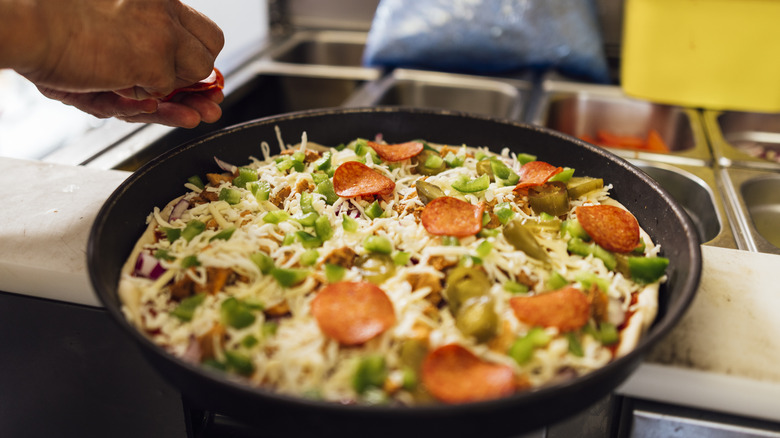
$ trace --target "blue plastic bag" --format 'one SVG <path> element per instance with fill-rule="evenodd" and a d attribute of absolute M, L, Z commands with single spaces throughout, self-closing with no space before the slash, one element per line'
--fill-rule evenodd
<path fill-rule="evenodd" d="M 537 71 L 556 69 L 561 73 L 596 82 L 609 83 L 609 74 L 594 6 L 590 0 L 380 0 L 369 34 L 363 58 L 364 65 L 374 67 L 403 67 L 442 71 L 487 74 L 513 72 L 529 69 Z"/>

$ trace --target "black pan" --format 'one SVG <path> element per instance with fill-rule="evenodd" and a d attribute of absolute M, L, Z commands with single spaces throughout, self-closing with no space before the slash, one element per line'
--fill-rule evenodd
<path fill-rule="evenodd" d="M 228 128 L 173 149 L 142 167 L 117 188 L 99 212 L 88 242 L 88 269 L 94 289 L 112 317 L 137 344 L 154 367 L 194 405 L 261 425 L 264 436 L 446 436 L 509 436 L 560 420 L 593 404 L 623 382 L 640 363 L 645 353 L 675 325 L 691 302 L 698 285 L 702 264 L 698 236 L 687 214 L 656 182 L 621 158 L 578 140 L 544 128 L 457 113 L 394 108 L 314 110 L 258 120 Z M 382 406 L 348 406 L 279 395 L 232 381 L 220 373 L 192 365 L 165 352 L 129 324 L 121 313 L 117 287 L 121 267 L 145 227 L 146 214 L 184 192 L 182 182 L 192 175 L 217 170 L 213 156 L 238 165 L 249 162 L 248 156 L 261 156 L 260 145 L 263 140 L 278 149 L 274 127 L 278 127 L 287 143 L 296 143 L 304 130 L 311 141 L 332 146 L 359 137 L 372 138 L 379 132 L 390 142 L 421 138 L 438 143 L 488 146 L 498 152 L 504 147 L 537 155 L 540 160 L 577 169 L 577 173 L 601 177 L 614 185 L 613 196 L 634 213 L 642 227 L 662 246 L 664 256 L 670 258 L 669 281 L 661 287 L 658 319 L 633 352 L 592 373 L 552 386 L 498 400 L 450 406 L 443 405 L 407 408 Z"/>

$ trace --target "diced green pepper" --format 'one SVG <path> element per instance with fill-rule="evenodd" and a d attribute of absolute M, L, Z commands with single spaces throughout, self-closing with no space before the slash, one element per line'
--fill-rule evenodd
<path fill-rule="evenodd" d="M 298 150 L 299 151 L 295 151 L 292 155 L 292 159 L 296 162 L 298 162 L 303 163 L 305 160 L 305 156 L 306 158 L 305 152 Z"/>
<path fill-rule="evenodd" d="M 304 248 L 310 249 L 320 247 L 322 244 L 322 240 L 317 236 L 301 230 L 295 232 L 295 237 L 297 241 L 301 243 Z"/>
<path fill-rule="evenodd" d="M 302 212 L 306 213 L 317 212 L 313 205 L 313 195 L 309 192 L 302 192 L 300 195 L 300 199 L 299 204 Z"/>
<path fill-rule="evenodd" d="M 364 393 L 370 388 L 381 388 L 387 376 L 387 369 L 384 356 L 378 355 L 371 355 L 361 358 L 357 366 L 353 376 L 352 385 L 356 392 L 360 394 Z"/>
<path fill-rule="evenodd" d="M 328 217 L 329 216 L 321 216 L 317 218 L 314 225 L 316 234 L 319 239 L 324 242 L 332 238 L 334 233 Z"/>
<path fill-rule="evenodd" d="M 278 327 L 278 322 L 276 321 L 265 321 L 262 326 L 261 331 L 262 336 L 265 337 L 271 336 L 275 334 L 276 334 Z"/>
<path fill-rule="evenodd" d="M 617 328 L 614 324 L 604 321 L 599 324 L 599 338 L 602 344 L 607 345 L 611 345 L 617 343 L 619 340 L 619 334 Z"/>
<path fill-rule="evenodd" d="M 560 289 L 566 286 L 569 282 L 561 274 L 554 270 L 551 275 L 548 279 L 546 283 L 547 289 L 551 290 L 555 290 Z"/>
<path fill-rule="evenodd" d="M 277 162 L 276 167 L 280 172 L 285 172 L 294 167 L 296 162 L 290 157 L 286 157 L 281 160 L 282 161 Z"/>
<path fill-rule="evenodd" d="M 357 221 L 346 214 L 342 215 L 342 228 L 347 232 L 353 232 L 357 231 L 358 227 L 358 225 Z"/>
<path fill-rule="evenodd" d="M 241 346 L 245 347 L 246 348 L 251 348 L 255 346 L 259 343 L 259 341 L 256 336 L 252 335 L 253 334 L 249 334 L 242 338 L 240 342 Z"/>
<path fill-rule="evenodd" d="M 302 225 L 309 227 L 314 227 L 316 220 L 321 216 L 315 212 L 311 212 L 298 215 L 294 219 Z"/>
<path fill-rule="evenodd" d="M 206 228 L 206 224 L 198 220 L 191 220 L 185 227 L 181 232 L 181 237 L 185 239 L 188 243 L 195 237 L 203 232 Z"/>
<path fill-rule="evenodd" d="M 459 155 L 461 154 L 456 154 L 450 151 L 443 159 L 446 164 L 451 168 L 458 167 L 462 166 L 466 157 Z"/>
<path fill-rule="evenodd" d="M 183 321 L 188 322 L 192 320 L 195 311 L 204 301 L 206 297 L 206 292 L 202 293 L 199 293 L 186 298 L 182 299 L 178 306 L 171 311 L 171 315 L 172 315 Z"/>
<path fill-rule="evenodd" d="M 408 264 L 411 258 L 411 254 L 408 252 L 400 251 L 393 254 L 392 258 L 394 263 L 398 266 L 404 266 Z"/>
<path fill-rule="evenodd" d="M 578 336 L 575 332 L 566 332 L 565 336 L 568 342 L 568 351 L 572 354 L 577 357 L 584 357 L 584 351 Z"/>
<path fill-rule="evenodd" d="M 228 204 L 233 205 L 238 204 L 241 200 L 241 194 L 238 190 L 231 188 L 225 187 L 220 190 L 218 197 L 219 200 L 226 201 Z"/>
<path fill-rule="evenodd" d="M 301 255 L 300 260 L 301 265 L 306 266 L 310 266 L 314 265 L 319 257 L 319 252 L 315 249 L 311 249 L 306 251 Z"/>
<path fill-rule="evenodd" d="M 384 211 L 380 205 L 378 200 L 376 200 L 372 203 L 364 210 L 366 215 L 371 219 L 375 219 L 381 217 L 384 213 Z"/>
<path fill-rule="evenodd" d="M 578 238 L 584 241 L 589 241 L 590 237 L 579 222 L 575 219 L 564 220 L 561 224 L 561 234 L 564 238 L 567 234 L 573 238 Z"/>
<path fill-rule="evenodd" d="M 662 257 L 632 257 L 628 257 L 628 265 L 631 278 L 638 283 L 643 284 L 647 284 L 655 282 L 663 276 L 669 263 L 669 259 Z"/>
<path fill-rule="evenodd" d="M 340 198 L 335 192 L 332 180 L 326 179 L 318 184 L 316 187 L 315 192 L 324 196 L 325 200 L 328 205 L 332 205 Z"/>
<path fill-rule="evenodd" d="M 575 276 L 575 280 L 583 286 L 583 290 L 589 290 L 592 285 L 596 284 L 601 291 L 605 293 L 609 291 L 610 282 L 607 280 L 591 272 L 581 272 Z"/>
<path fill-rule="evenodd" d="M 495 206 L 493 211 L 503 225 L 506 225 L 515 215 L 515 213 L 511 206 L 510 202 L 501 202 Z"/>
<path fill-rule="evenodd" d="M 521 153 L 516 155 L 518 162 L 522 165 L 526 164 L 529 162 L 535 161 L 537 160 L 537 156 L 525 153 Z"/>
<path fill-rule="evenodd" d="M 313 163 L 313 167 L 317 170 L 324 171 L 330 169 L 332 160 L 332 153 L 329 151 L 325 151 L 321 157 Z"/>
<path fill-rule="evenodd" d="M 253 324 L 256 318 L 252 313 L 251 307 L 239 300 L 233 297 L 229 297 L 222 302 L 220 306 L 220 318 L 223 323 L 231 327 L 238 329 L 243 329 Z"/>
<path fill-rule="evenodd" d="M 463 175 L 454 182 L 452 183 L 452 187 L 457 190 L 463 193 L 472 193 L 481 191 L 485 190 L 489 187 L 490 181 L 489 175 L 483 173 L 483 175 L 473 180 L 469 180 L 467 176 Z"/>
<path fill-rule="evenodd" d="M 171 261 L 176 259 L 176 257 L 172 256 L 167 250 L 163 249 L 157 249 L 154 253 L 153 255 L 156 259 L 161 260 Z"/>
<path fill-rule="evenodd" d="M 527 285 L 514 281 L 510 280 L 505 282 L 503 286 L 504 290 L 513 294 L 523 294 L 528 293 L 529 289 Z"/>
<path fill-rule="evenodd" d="M 313 173 L 312 174 L 312 179 L 315 185 L 318 185 L 324 181 L 328 180 L 330 178 L 326 172 L 315 172 Z"/>
<path fill-rule="evenodd" d="M 346 268 L 340 265 L 327 263 L 324 267 L 324 270 L 327 281 L 330 283 L 341 281 L 346 273 Z"/>
<path fill-rule="evenodd" d="M 232 236 L 235 231 L 237 227 L 233 226 L 222 230 L 210 238 L 209 241 L 220 240 L 229 240 Z"/>
<path fill-rule="evenodd" d="M 185 257 L 184 257 L 181 262 L 181 267 L 185 269 L 192 267 L 199 266 L 201 265 L 196 255 L 190 255 Z"/>
<path fill-rule="evenodd" d="M 224 353 L 226 359 L 226 363 L 229 369 L 231 369 L 237 373 L 244 376 L 250 376 L 254 371 L 254 366 L 249 357 L 241 353 L 227 350 Z"/>
<path fill-rule="evenodd" d="M 604 262 L 605 267 L 610 270 L 614 270 L 617 266 L 617 260 L 614 254 L 595 243 L 587 243 L 578 238 L 574 237 L 567 242 L 567 250 L 571 253 L 586 257 L 590 254 Z"/>
<path fill-rule="evenodd" d="M 299 269 L 291 268 L 287 269 L 283 268 L 275 268 L 271 270 L 271 274 L 282 287 L 291 287 L 305 280 L 310 273 L 310 271 L 306 269 Z"/>
<path fill-rule="evenodd" d="M 264 274 L 269 274 L 275 266 L 273 259 L 267 254 L 261 251 L 259 251 L 250 255 L 250 259 L 260 270 Z"/>
<path fill-rule="evenodd" d="M 250 168 L 243 167 L 239 167 L 238 171 L 239 175 L 233 179 L 233 185 L 240 188 L 246 188 L 247 183 L 257 181 L 258 177 L 257 170 Z"/>
<path fill-rule="evenodd" d="M 198 175 L 194 175 L 187 179 L 188 183 L 189 183 L 195 186 L 201 190 L 205 189 L 205 185 L 202 180 Z"/>
<path fill-rule="evenodd" d="M 161 227 L 162 230 L 166 235 L 167 240 L 172 243 L 182 236 L 182 229 L 175 228 Z"/>
<path fill-rule="evenodd" d="M 247 187 L 255 197 L 259 201 L 267 201 L 270 196 L 270 184 L 266 181 L 256 181 L 254 182 L 247 183 Z"/>
<path fill-rule="evenodd" d="M 375 252 L 388 255 L 392 253 L 393 247 L 391 241 L 387 238 L 383 236 L 372 235 L 365 238 L 363 243 L 364 249 L 370 252 Z"/>
<path fill-rule="evenodd" d="M 494 248 L 493 247 L 492 243 L 487 240 L 485 240 L 479 244 L 476 249 L 476 253 L 478 257 L 484 258 L 488 256 L 492 250 Z"/>
<path fill-rule="evenodd" d="M 549 179 L 548 182 L 560 181 L 565 183 L 569 181 L 572 177 L 574 173 L 575 169 L 567 167 L 565 167 L 562 172 L 560 172 Z"/>
<path fill-rule="evenodd" d="M 526 335 L 516 340 L 510 348 L 507 354 L 514 359 L 518 364 L 522 365 L 526 363 L 532 358 L 534 350 L 545 346 L 550 342 L 550 337 L 542 327 L 532 327 Z"/>
<path fill-rule="evenodd" d="M 274 224 L 278 224 L 289 219 L 290 217 L 288 213 L 282 210 L 275 210 L 266 213 L 262 218 L 264 222 Z"/>

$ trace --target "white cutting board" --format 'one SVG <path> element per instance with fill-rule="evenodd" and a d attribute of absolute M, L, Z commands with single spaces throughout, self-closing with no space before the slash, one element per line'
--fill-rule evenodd
<path fill-rule="evenodd" d="M 780 256 L 721 248 L 703 246 L 703 271 L 699 290 L 689 310 L 670 334 L 651 352 L 643 365 L 619 388 L 618 392 L 647 399 L 697 407 L 735 414 L 780 421 Z"/>
<path fill-rule="evenodd" d="M 0 267 L 0 291 L 11 292 L 95 306 L 100 304 L 89 283 L 86 266 L 86 249 L 89 231 L 100 207 L 115 188 L 131 174 L 126 172 L 54 164 L 0 157 Z"/>

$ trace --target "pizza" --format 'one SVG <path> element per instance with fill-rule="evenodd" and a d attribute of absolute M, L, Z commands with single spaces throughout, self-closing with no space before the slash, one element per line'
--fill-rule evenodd
<path fill-rule="evenodd" d="M 581 175 L 574 169 L 543 161 L 534 156 L 508 149 L 495 153 L 485 146 L 434 144 L 417 139 L 391 144 L 378 135 L 374 140 L 352 139 L 333 147 L 308 141 L 305 132 L 297 145 L 280 144 L 281 153 L 272 155 L 266 142 L 239 167 L 215 157 L 214 171 L 182 180 L 182 195 L 149 213 L 147 228 L 128 258 L 120 277 L 119 292 L 126 318 L 155 343 L 177 357 L 269 391 L 342 403 L 417 405 L 425 403 L 461 403 L 499 398 L 544 387 L 588 373 L 631 351 L 656 315 L 659 288 L 669 262 L 627 209 L 609 196 L 612 186 L 596 175 Z"/>

